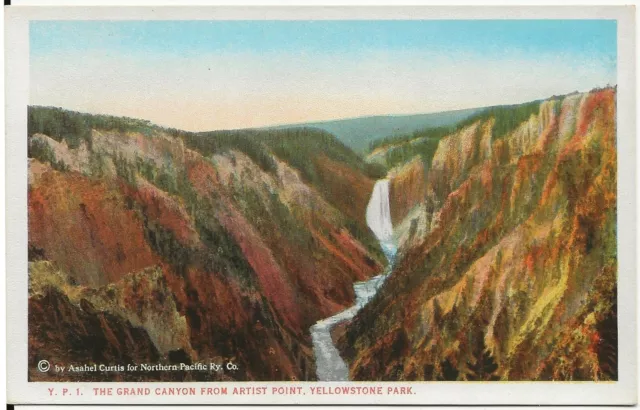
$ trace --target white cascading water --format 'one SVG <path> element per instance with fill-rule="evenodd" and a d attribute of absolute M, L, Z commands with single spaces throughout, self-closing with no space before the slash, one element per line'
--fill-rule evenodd
<path fill-rule="evenodd" d="M 388 266 L 382 274 L 365 281 L 354 283 L 354 290 L 356 297 L 356 303 L 351 307 L 335 315 L 317 322 L 310 329 L 316 363 L 316 373 L 319 381 L 349 381 L 349 370 L 334 344 L 331 335 L 331 329 L 337 324 L 353 318 L 375 295 L 391 271 L 397 249 L 393 237 L 393 229 L 391 219 L 389 200 L 389 179 L 384 179 L 376 182 L 366 213 L 366 220 L 368 225 L 380 242 L 383 251 L 389 262 Z"/>
<path fill-rule="evenodd" d="M 391 239 L 393 232 L 390 209 L 389 198 L 389 179 L 377 180 L 372 195 L 366 210 L 366 220 L 367 224 L 376 236 L 380 242 Z"/>
<path fill-rule="evenodd" d="M 396 245 L 393 238 L 393 228 L 391 218 L 389 195 L 389 179 L 383 179 L 377 181 L 374 187 L 372 195 L 366 210 L 366 220 L 367 224 L 374 233 L 380 243 L 384 253 L 391 265 L 393 261 L 396 251 Z"/>

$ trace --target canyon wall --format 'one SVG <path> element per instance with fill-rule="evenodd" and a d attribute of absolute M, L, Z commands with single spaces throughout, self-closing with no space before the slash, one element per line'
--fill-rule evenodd
<path fill-rule="evenodd" d="M 352 380 L 617 380 L 617 330 L 616 307 L 617 261 L 616 240 L 616 90 L 609 88 L 582 94 L 574 94 L 537 103 L 530 115 L 515 105 L 513 115 L 479 116 L 440 140 L 427 172 L 422 172 L 417 161 L 401 166 L 392 181 L 392 205 L 397 219 L 403 218 L 395 229 L 401 244 L 395 270 L 375 299 L 358 314 L 338 341 L 343 355 L 349 361 Z M 520 115 L 526 119 L 514 124 L 504 122 Z"/>
<path fill-rule="evenodd" d="M 382 270 L 384 258 L 372 234 L 365 228 L 364 211 L 374 180 L 361 171 L 358 158 L 329 135 L 322 135 L 328 146 L 325 156 L 295 162 L 283 143 L 294 139 L 286 130 L 258 136 L 248 145 L 225 146 L 224 136 L 185 134 L 130 120 L 98 117 L 32 106 L 30 114 L 33 124 L 29 138 L 29 355 L 31 380 L 52 380 L 53 375 L 38 373 L 35 365 L 42 357 L 61 365 L 86 362 L 110 364 L 234 361 L 240 369 L 236 372 L 156 373 L 130 374 L 94 373 L 91 380 L 313 380 L 315 373 L 309 326 L 353 304 L 353 282 L 369 278 Z M 72 381 L 74 375 L 54 376 Z M 353 187 L 345 196 L 346 186 Z"/>

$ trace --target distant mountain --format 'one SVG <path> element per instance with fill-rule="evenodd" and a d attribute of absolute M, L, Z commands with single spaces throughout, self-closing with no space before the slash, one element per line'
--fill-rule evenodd
<path fill-rule="evenodd" d="M 421 129 L 454 125 L 480 111 L 481 107 L 472 109 L 467 109 L 426 114 L 375 116 L 337 120 L 312 122 L 300 124 L 291 124 L 267 127 L 267 129 L 280 129 L 301 126 L 319 128 L 335 135 L 345 144 L 358 153 L 364 153 L 368 148 L 370 142 L 387 136 L 408 134 Z"/>

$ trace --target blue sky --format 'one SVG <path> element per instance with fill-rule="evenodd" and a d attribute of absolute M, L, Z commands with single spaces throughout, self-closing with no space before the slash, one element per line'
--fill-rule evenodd
<path fill-rule="evenodd" d="M 91 50 L 100 49 L 123 53 L 158 53 L 177 54 L 219 51 L 249 51 L 253 52 L 276 51 L 305 52 L 355 52 L 374 49 L 415 50 L 451 48 L 462 51 L 484 51 L 497 54 L 504 49 L 516 49 L 533 53 L 579 53 L 589 50 L 615 59 L 616 25 L 615 20 L 483 20 L 397 21 L 150 21 L 145 22 L 43 21 L 33 23 L 31 30 L 31 49 L 34 55 L 61 50 Z"/>
<path fill-rule="evenodd" d="M 612 20 L 437 20 L 385 21 L 38 21 L 30 23 L 31 104 L 57 105 L 87 111 L 138 116 L 166 125 L 195 129 L 229 128 L 369 115 L 426 112 L 525 101 L 579 89 L 584 90 L 616 82 L 616 22 Z M 186 108 L 199 119 L 179 113 Z"/>

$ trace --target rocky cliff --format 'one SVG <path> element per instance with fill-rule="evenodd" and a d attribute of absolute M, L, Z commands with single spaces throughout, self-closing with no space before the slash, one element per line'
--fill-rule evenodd
<path fill-rule="evenodd" d="M 304 380 L 316 378 L 309 329 L 317 321 L 353 304 L 353 282 L 370 277 L 381 270 L 381 252 L 364 222 L 364 208 L 373 182 L 360 159 L 325 132 L 322 137 L 327 147 L 323 156 L 302 161 L 289 150 L 293 138 L 290 131 L 257 132 L 252 138 L 213 134 L 196 134 L 164 129 L 136 120 L 80 114 L 58 109 L 31 107 L 29 127 L 29 349 L 32 380 L 73 379 L 75 375 L 41 374 L 34 369 L 37 362 L 44 358 L 61 365 L 88 363 L 118 364 L 234 361 L 240 369 L 234 372 L 124 374 L 113 372 L 93 372 L 90 380 Z M 346 185 L 355 187 L 345 195 Z"/>
<path fill-rule="evenodd" d="M 392 185 L 392 201 L 401 247 L 394 271 L 374 300 L 357 315 L 338 342 L 344 356 L 349 362 L 353 380 L 617 380 L 616 260 L 616 92 L 609 88 L 481 113 L 439 140 L 429 168 L 423 173 L 418 159 L 397 168 Z"/>

